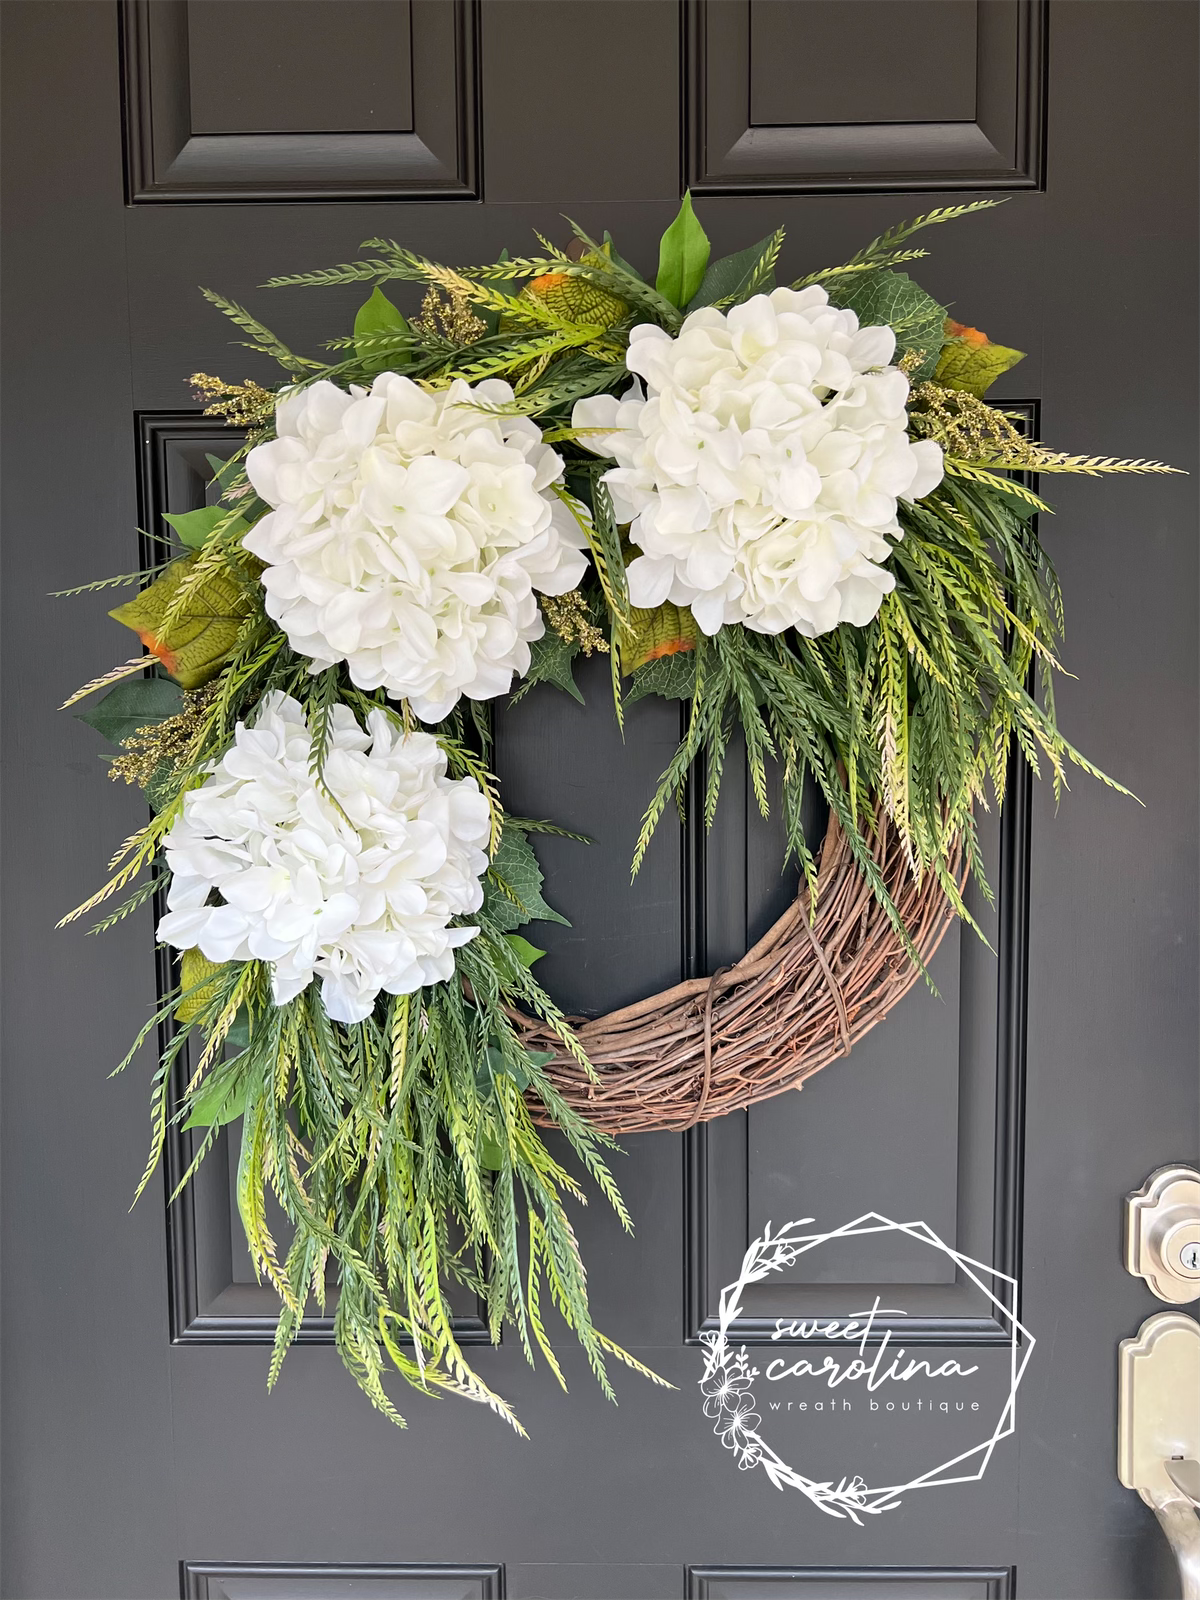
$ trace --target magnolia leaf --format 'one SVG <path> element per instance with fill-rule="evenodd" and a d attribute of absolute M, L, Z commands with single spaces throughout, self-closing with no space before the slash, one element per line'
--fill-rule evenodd
<path fill-rule="evenodd" d="M 480 1143 L 479 1164 L 485 1171 L 499 1172 L 503 1170 L 505 1165 L 505 1150 L 498 1142 L 485 1132 L 482 1136 Z"/>
<path fill-rule="evenodd" d="M 633 703 L 651 694 L 656 694 L 666 699 L 685 700 L 692 698 L 695 687 L 695 650 L 663 656 L 649 661 L 633 673 L 631 684 L 625 695 L 626 703 Z"/>
<path fill-rule="evenodd" d="M 542 638 L 533 642 L 530 649 L 530 666 L 513 698 L 514 705 L 538 682 L 550 683 L 569 694 L 582 705 L 585 699 L 573 679 L 573 663 L 580 649 L 578 642 L 565 640 L 549 628 Z"/>
<path fill-rule="evenodd" d="M 1007 512 L 1021 521 L 1028 521 L 1038 514 L 1040 507 L 1035 499 L 1027 498 L 1025 494 L 1006 487 L 1004 473 L 997 472 L 994 476 L 994 482 L 988 484 L 988 498 L 998 505 L 1002 505 Z"/>
<path fill-rule="evenodd" d="M 644 282 L 644 277 L 634 266 L 623 258 L 616 249 L 614 240 L 610 232 L 605 230 L 603 240 L 605 251 L 612 262 L 636 280 Z"/>
<path fill-rule="evenodd" d="M 250 1014 L 248 1008 L 243 1006 L 238 1011 L 225 1037 L 225 1048 L 234 1048 L 242 1052 L 249 1048 L 250 1040 Z"/>
<path fill-rule="evenodd" d="M 700 289 L 710 255 L 710 242 L 694 212 L 689 191 L 685 193 L 679 212 L 661 239 L 656 291 L 679 309 L 687 306 Z"/>
<path fill-rule="evenodd" d="M 475 315 L 483 322 L 486 335 L 495 334 L 499 329 L 502 318 L 506 314 L 494 307 L 475 306 Z M 509 293 L 501 281 L 492 285 L 494 292 L 514 301 L 520 297 Z M 506 262 L 511 258 L 508 249 L 503 247 L 497 259 L 500 264 Z"/>
<path fill-rule="evenodd" d="M 716 301 L 729 299 L 737 302 L 751 281 L 758 263 L 774 243 L 775 235 L 771 234 L 757 244 L 737 253 L 722 258 L 708 266 L 698 291 L 688 303 L 687 308 L 689 312 L 712 304 Z M 769 292 L 774 286 L 774 275 L 772 270 L 758 287 L 760 292 Z"/>
<path fill-rule="evenodd" d="M 213 474 L 212 482 L 216 483 L 223 493 L 226 490 L 242 463 L 237 456 L 225 460 L 207 451 L 205 457 Z"/>
<path fill-rule="evenodd" d="M 220 506 L 208 506 L 194 511 L 183 513 L 164 513 L 163 517 L 176 531 L 182 543 L 191 550 L 200 550 L 217 526 L 224 522 L 228 524 L 226 531 L 236 536 L 246 531 L 248 525 L 243 517 L 237 516 L 232 519 L 230 509 Z"/>
<path fill-rule="evenodd" d="M 627 676 L 648 662 L 696 649 L 697 629 L 690 610 L 667 602 L 654 609 L 632 608 L 630 614 L 633 632 L 621 638 L 620 652 L 622 670 Z"/>
<path fill-rule="evenodd" d="M 190 554 L 171 563 L 156 580 L 129 602 L 109 612 L 114 619 L 132 629 L 184 689 L 195 689 L 217 674 L 234 645 L 242 622 L 254 606 L 254 596 L 221 567 L 210 572 L 191 592 L 181 615 L 172 623 L 165 637 L 160 635 L 160 625 L 176 593 L 198 558 Z"/>
<path fill-rule="evenodd" d="M 389 334 L 401 335 L 411 332 L 408 322 L 391 301 L 376 287 L 369 298 L 359 309 L 355 317 L 353 330 L 358 356 L 370 360 L 375 353 L 361 343 L 367 336 Z"/>
<path fill-rule="evenodd" d="M 77 718 L 91 726 L 112 744 L 120 746 L 123 741 L 141 728 L 157 724 L 179 713 L 182 708 L 182 693 L 177 684 L 162 676 L 129 680 L 116 686 L 88 711 L 76 713 Z"/>
<path fill-rule="evenodd" d="M 932 376 L 937 366 L 944 341 L 945 310 L 904 272 L 879 271 L 855 276 L 844 281 L 832 280 L 826 285 L 831 303 L 855 311 L 861 326 L 890 325 L 896 334 L 897 359 L 911 352 L 919 352 L 920 360 L 910 371 L 910 381 L 914 385 Z"/>
<path fill-rule="evenodd" d="M 485 1053 L 486 1070 L 494 1081 L 496 1077 L 506 1074 L 514 1080 L 519 1091 L 523 1093 L 530 1083 L 529 1075 L 523 1068 L 506 1058 L 501 1050 L 495 1044 L 489 1044 Z"/>
<path fill-rule="evenodd" d="M 947 318 L 943 329 L 949 341 L 945 346 L 933 376 L 935 381 L 946 388 L 962 391 L 982 399 L 991 385 L 1005 372 L 1024 359 L 1025 353 L 992 342 L 985 333 Z"/>
<path fill-rule="evenodd" d="M 210 1074 L 192 1097 L 190 1114 L 181 1127 L 185 1129 L 226 1125 L 244 1114 L 246 1095 L 246 1073 L 235 1070 L 243 1057 L 238 1056 Z"/>
<path fill-rule="evenodd" d="M 567 920 L 547 905 L 542 896 L 543 875 L 526 834 L 508 821 L 504 828 L 500 844 L 492 860 L 485 883 L 485 911 L 502 931 L 511 931 L 531 920 L 546 920 L 569 926 Z"/>
<path fill-rule="evenodd" d="M 546 952 L 535 946 L 519 934 L 508 933 L 504 937 L 518 959 L 526 969 L 531 968 L 535 962 L 543 957 Z"/>
<path fill-rule="evenodd" d="M 182 1023 L 191 1022 L 209 1007 L 217 995 L 219 986 L 217 980 L 224 966 L 209 960 L 195 947 L 183 951 L 181 959 L 181 989 L 183 996 L 174 1013 L 176 1020 Z"/>

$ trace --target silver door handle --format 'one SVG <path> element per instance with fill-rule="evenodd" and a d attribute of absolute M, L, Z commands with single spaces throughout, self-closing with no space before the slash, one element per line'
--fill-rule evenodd
<path fill-rule="evenodd" d="M 1152 1507 L 1177 1560 L 1183 1600 L 1200 1600 L 1200 1517 L 1196 1516 L 1200 1503 L 1200 1461 L 1166 1461 L 1165 1466 L 1174 1491 L 1155 1496 Z"/>
<path fill-rule="evenodd" d="M 1200 1384 L 1200 1323 L 1180 1312 L 1161 1312 L 1146 1319 L 1136 1338 L 1122 1341 L 1119 1350 L 1118 1478 L 1126 1487 L 1136 1490 L 1155 1513 L 1178 1563 L 1183 1600 L 1200 1600 Z"/>

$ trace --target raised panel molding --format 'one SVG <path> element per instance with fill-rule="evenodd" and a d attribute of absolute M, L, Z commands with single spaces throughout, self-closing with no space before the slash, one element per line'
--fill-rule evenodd
<path fill-rule="evenodd" d="M 390 98 L 393 120 L 410 124 L 407 128 L 349 131 L 305 130 L 196 132 L 190 78 L 188 0 L 120 0 L 127 202 L 131 203 L 477 198 L 479 193 L 478 0 L 411 0 L 408 56 L 397 55 L 397 70 L 405 79 Z M 304 0 L 249 0 L 269 6 L 284 28 L 293 8 L 288 54 L 294 55 L 305 9 Z M 314 35 L 312 72 L 321 76 L 320 39 Z M 208 119 L 200 106 L 195 119 L 206 125 Z"/>
<path fill-rule="evenodd" d="M 328 1564 L 184 1563 L 180 1567 L 180 1600 L 353 1600 L 360 1596 L 365 1600 L 505 1600 L 504 1568 L 499 1565 Z"/>
<path fill-rule="evenodd" d="M 984 1567 L 916 1567 L 792 1568 L 689 1566 L 686 1570 L 686 1600 L 776 1600 L 883 1600 L 1010 1600 L 1015 1593 L 1015 1576 L 1012 1568 Z"/>
<path fill-rule="evenodd" d="M 279 1300 L 272 1287 L 254 1281 L 244 1249 L 230 1183 L 230 1129 L 224 1130 L 188 1185 L 166 1211 L 168 1286 L 171 1339 L 174 1344 L 272 1344 L 275 1335 Z M 194 411 L 140 413 L 135 422 L 138 465 L 138 519 L 143 535 L 139 564 L 143 569 L 162 559 L 162 547 L 149 537 L 162 529 L 163 511 L 194 509 L 204 505 L 206 484 L 211 477 L 207 453 L 224 460 L 242 443 L 242 434 Z M 164 1148 L 165 1193 L 169 1200 L 195 1156 L 196 1135 L 173 1122 L 168 1125 Z M 464 1344 L 489 1343 L 490 1338 L 481 1307 L 465 1295 L 453 1320 L 457 1339 Z M 309 1314 L 296 1335 L 299 1343 L 333 1344 L 333 1315 Z M 155 952 L 158 1002 L 178 984 L 178 967 L 172 950 L 159 946 Z M 173 1095 L 180 1097 L 194 1068 L 184 1050 L 173 1068 Z M 159 1050 L 169 1045 L 173 1025 L 169 1019 L 159 1027 Z M 155 900 L 155 920 L 166 909 Z M 385 1590 L 381 1594 L 407 1594 L 409 1590 Z M 212 1600 L 219 1600 L 224 1591 L 213 1589 Z"/>
<path fill-rule="evenodd" d="M 1044 187 L 1045 70 L 1049 0 L 977 0 L 973 118 L 942 121 L 860 121 L 861 107 L 848 107 L 844 120 L 755 124 L 753 112 L 752 0 L 684 0 L 686 184 L 695 192 L 716 194 L 833 192 Z M 856 39 L 858 0 L 771 0 L 773 24 L 784 6 L 793 11 L 799 45 L 807 8 L 816 5 L 845 7 L 845 61 L 857 72 L 863 63 Z M 759 95 L 769 108 L 773 97 Z"/>

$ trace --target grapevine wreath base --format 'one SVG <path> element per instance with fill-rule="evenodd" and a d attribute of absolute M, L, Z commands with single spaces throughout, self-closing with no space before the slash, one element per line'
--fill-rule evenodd
<path fill-rule="evenodd" d="M 693 979 L 592 1021 L 576 1021 L 576 1034 L 597 1076 L 589 1076 L 543 1023 L 513 1016 L 529 1049 L 554 1052 L 544 1069 L 565 1101 L 609 1134 L 683 1129 L 794 1089 L 840 1056 L 887 1016 L 920 975 L 896 927 L 860 872 L 835 813 L 831 813 L 822 849 L 815 921 L 807 886 L 767 933 L 736 963 L 705 978 Z M 922 965 L 927 965 L 956 914 L 934 874 L 915 880 L 898 834 L 881 810 L 876 817 L 873 854 Z M 962 852 L 951 857 L 957 875 Z"/>

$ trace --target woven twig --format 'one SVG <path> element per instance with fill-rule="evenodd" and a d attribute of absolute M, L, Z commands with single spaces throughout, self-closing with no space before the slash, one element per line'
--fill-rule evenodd
<path fill-rule="evenodd" d="M 823 1067 L 840 1057 L 887 1015 L 920 976 L 898 933 L 862 875 L 832 813 L 821 851 L 816 919 L 810 924 L 807 886 L 769 931 L 740 961 L 708 978 L 690 980 L 597 1019 L 578 1023 L 578 1037 L 600 1081 L 594 1082 L 542 1024 L 517 1014 L 513 1017 L 529 1049 L 554 1053 L 545 1070 L 567 1102 L 608 1133 L 682 1129 L 797 1088 Z M 934 873 L 915 880 L 895 829 L 881 815 L 877 818 L 873 853 L 902 920 L 923 963 L 928 963 L 953 919 L 953 910 Z M 960 876 L 960 856 L 956 851 L 950 870 Z"/>

